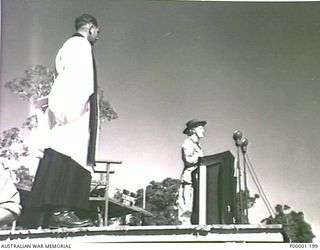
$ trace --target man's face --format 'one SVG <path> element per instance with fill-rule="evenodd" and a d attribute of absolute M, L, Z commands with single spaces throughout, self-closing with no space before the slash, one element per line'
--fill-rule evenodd
<path fill-rule="evenodd" d="M 98 27 L 92 24 L 89 29 L 89 32 L 88 39 L 92 45 L 93 44 L 99 39 L 99 33 L 100 31 Z"/>
<path fill-rule="evenodd" d="M 203 138 L 205 134 L 205 128 L 203 126 L 199 126 L 194 129 L 195 133 L 199 138 Z"/>

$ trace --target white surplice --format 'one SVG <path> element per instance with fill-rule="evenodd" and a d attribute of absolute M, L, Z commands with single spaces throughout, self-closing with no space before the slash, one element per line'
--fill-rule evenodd
<path fill-rule="evenodd" d="M 86 38 L 76 36 L 67 40 L 59 51 L 56 57 L 55 62 L 57 76 L 56 77 L 50 93 L 48 102 L 49 108 L 49 114 L 51 110 L 56 123 L 49 131 L 49 137 L 47 146 L 63 154 L 69 156 L 82 166 L 87 168 L 87 161 L 89 134 L 89 122 L 90 112 L 89 97 L 94 93 L 94 75 L 92 51 L 91 45 Z"/>

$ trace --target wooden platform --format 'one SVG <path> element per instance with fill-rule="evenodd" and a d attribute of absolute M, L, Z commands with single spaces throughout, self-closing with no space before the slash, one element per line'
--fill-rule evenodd
<path fill-rule="evenodd" d="M 230 242 L 247 242 L 260 243 L 273 242 L 277 243 L 286 242 L 286 236 L 281 225 L 199 225 L 183 226 L 115 226 L 99 227 L 77 228 L 62 228 L 54 230 L 47 229 L 4 231 L 0 231 L 0 240 L 5 241 L 19 240 L 20 244 L 26 241 L 33 241 L 38 239 L 45 240 L 61 240 L 58 242 L 83 243 L 92 243 L 96 242 L 103 243 L 153 243 L 157 242 L 168 243 L 203 242 L 213 243 Z"/>
<path fill-rule="evenodd" d="M 140 207 L 133 205 L 128 205 L 124 204 L 115 198 L 109 197 L 108 208 L 108 218 L 114 218 L 137 213 L 147 217 L 153 215 L 150 212 Z M 22 214 L 19 219 L 18 224 L 26 228 L 37 228 L 41 225 L 42 221 L 41 216 L 41 211 L 33 209 L 23 209 Z M 98 216 L 97 207 L 100 207 L 101 212 L 100 217 L 103 214 L 105 205 L 105 199 L 102 197 L 89 197 L 89 203 L 91 208 L 90 212 L 94 215 Z M 19 191 L 22 199 L 21 204 L 24 206 L 25 201 L 30 194 L 30 190 L 24 187 L 23 190 L 19 185 Z"/>

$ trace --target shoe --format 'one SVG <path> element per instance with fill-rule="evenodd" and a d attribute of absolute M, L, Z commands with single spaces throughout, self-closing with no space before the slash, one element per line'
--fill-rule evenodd
<path fill-rule="evenodd" d="M 69 211 L 67 212 L 66 212 L 70 218 L 74 219 L 76 221 L 82 221 L 84 224 L 84 222 L 89 223 L 93 223 L 91 219 L 80 219 L 80 218 L 76 216 L 74 211 Z"/>
<path fill-rule="evenodd" d="M 73 213 L 69 212 L 62 212 L 64 213 L 56 214 L 52 214 L 49 216 L 48 223 L 48 227 L 51 228 L 56 228 L 65 227 L 72 228 L 81 227 L 85 227 L 92 226 L 93 225 L 91 221 L 87 220 L 82 220 L 77 217 Z"/>

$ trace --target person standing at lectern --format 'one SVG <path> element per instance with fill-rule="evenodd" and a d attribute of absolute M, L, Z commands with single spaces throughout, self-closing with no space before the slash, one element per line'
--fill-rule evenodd
<path fill-rule="evenodd" d="M 39 164 L 32 189 L 29 207 L 39 209 L 46 213 L 44 226 L 56 228 L 61 227 L 84 227 L 92 224 L 90 220 L 78 218 L 76 211 L 82 211 L 88 208 L 92 166 L 95 164 L 95 150 L 97 134 L 98 112 L 96 66 L 93 51 L 93 45 L 98 40 L 99 30 L 96 18 L 88 14 L 84 14 L 75 19 L 76 33 L 65 42 L 58 52 L 55 61 L 55 78 L 48 100 L 47 116 L 49 125 L 47 142 L 45 147 L 44 154 Z"/>
<path fill-rule="evenodd" d="M 185 134 L 188 136 L 185 140 L 182 146 L 182 159 L 184 163 L 184 168 L 180 179 L 180 183 L 178 199 L 178 217 L 180 222 L 184 225 L 191 225 L 191 218 L 193 207 L 194 189 L 195 175 L 194 175 L 199 165 L 199 161 L 202 156 L 203 158 L 203 151 L 199 142 L 201 138 L 203 138 L 205 134 L 205 129 L 204 127 L 208 122 L 195 119 L 186 123 L 186 127 L 183 132 Z"/>

